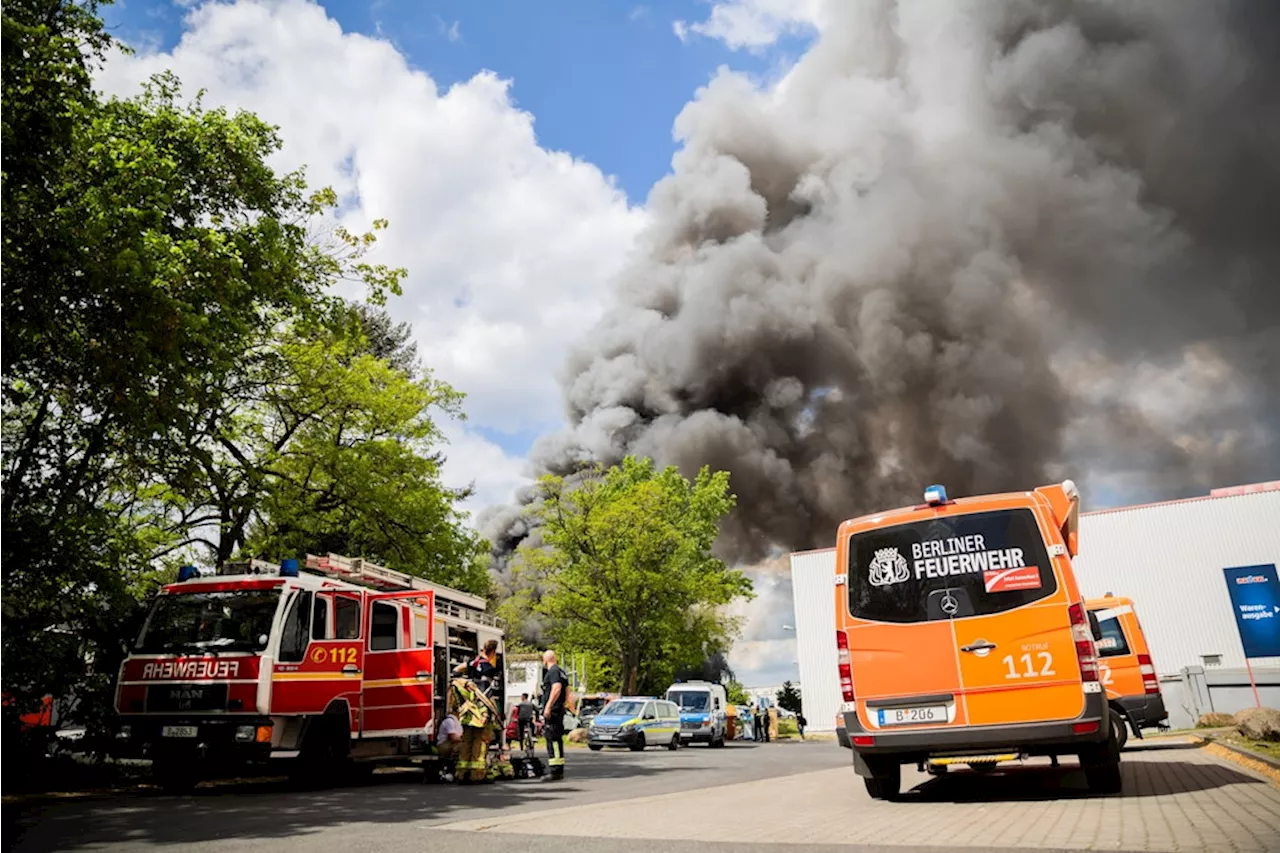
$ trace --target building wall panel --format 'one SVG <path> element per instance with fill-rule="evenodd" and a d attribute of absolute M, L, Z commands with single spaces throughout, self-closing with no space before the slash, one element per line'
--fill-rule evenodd
<path fill-rule="evenodd" d="M 1203 655 L 1221 655 L 1220 667 L 1243 667 L 1245 662 L 1222 569 L 1229 567 L 1271 563 L 1280 564 L 1280 491 L 1203 498 L 1081 514 L 1078 555 L 1072 564 L 1085 597 L 1095 597 L 1110 592 L 1133 599 L 1158 672 L 1165 674 L 1204 664 Z M 1253 659 L 1254 667 L 1280 666 L 1280 658 Z"/>
<path fill-rule="evenodd" d="M 802 709 L 810 728 L 816 731 L 833 731 L 842 699 L 839 686 L 835 641 L 835 621 L 834 598 L 835 550 L 800 552 L 791 556 L 798 666 L 802 688 Z"/>

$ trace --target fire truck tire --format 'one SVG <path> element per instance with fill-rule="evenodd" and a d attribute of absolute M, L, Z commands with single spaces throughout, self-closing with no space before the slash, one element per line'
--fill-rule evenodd
<path fill-rule="evenodd" d="M 306 784 L 323 785 L 335 784 L 344 778 L 353 765 L 349 758 L 350 748 L 350 736 L 345 724 L 345 717 L 334 715 L 325 715 L 311 720 L 304 736 L 301 750 L 293 769 L 295 779 Z"/>
<path fill-rule="evenodd" d="M 153 762 L 152 770 L 153 781 L 166 793 L 177 794 L 189 792 L 197 786 L 201 780 L 199 765 L 191 761 L 184 761 L 172 759 L 164 759 Z"/>

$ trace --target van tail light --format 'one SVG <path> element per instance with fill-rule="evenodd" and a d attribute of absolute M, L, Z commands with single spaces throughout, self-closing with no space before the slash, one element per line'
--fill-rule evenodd
<path fill-rule="evenodd" d="M 1157 677 L 1154 668 L 1152 660 L 1149 655 L 1143 654 L 1137 655 L 1140 672 L 1142 676 L 1144 689 L 1144 693 L 1149 695 L 1154 694 L 1159 694 L 1160 690 Z"/>
<path fill-rule="evenodd" d="M 874 746 L 875 741 L 874 736 L 866 735 L 854 735 L 851 739 L 854 746 Z"/>
<path fill-rule="evenodd" d="M 1095 644 L 1091 634 L 1084 607 L 1082 603 L 1078 602 L 1069 606 L 1069 611 L 1072 633 L 1081 674 L 1084 681 L 1089 682 L 1099 682 L 1099 667 Z"/>
<path fill-rule="evenodd" d="M 836 630 L 836 641 L 838 653 L 838 666 L 841 690 L 844 702 L 854 702 L 854 694 L 847 634 L 843 631 Z"/>

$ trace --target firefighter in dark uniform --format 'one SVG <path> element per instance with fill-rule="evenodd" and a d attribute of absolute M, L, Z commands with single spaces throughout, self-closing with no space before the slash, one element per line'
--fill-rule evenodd
<path fill-rule="evenodd" d="M 542 656 L 545 672 L 542 687 L 542 715 L 544 722 L 543 731 L 547 746 L 548 755 L 549 775 L 543 777 L 544 781 L 558 780 L 563 778 L 565 769 L 564 746 L 564 721 L 569 685 L 567 676 L 558 665 L 556 652 L 547 649 Z"/>

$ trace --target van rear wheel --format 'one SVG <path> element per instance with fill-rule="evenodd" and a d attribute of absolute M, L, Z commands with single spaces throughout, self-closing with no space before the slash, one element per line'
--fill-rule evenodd
<path fill-rule="evenodd" d="M 673 735 L 668 747 L 669 750 L 674 751 L 678 749 L 680 745 L 680 737 L 678 733 Z"/>
<path fill-rule="evenodd" d="M 1123 749 L 1127 742 L 1129 734 L 1126 718 L 1117 711 L 1111 710 L 1111 723 L 1117 737 L 1118 749 Z"/>
<path fill-rule="evenodd" d="M 1113 762 L 1085 766 L 1086 781 L 1090 790 L 1103 794 L 1114 794 L 1122 792 L 1123 782 L 1119 759 Z"/>
<path fill-rule="evenodd" d="M 1120 764 L 1120 750 L 1118 744 L 1118 733 L 1114 728 L 1107 742 L 1089 748 L 1079 753 L 1080 762 L 1085 774 L 1088 786 L 1091 790 L 1101 794 L 1111 794 L 1120 793 L 1122 789 L 1122 776 Z"/>
<path fill-rule="evenodd" d="M 874 768 L 872 777 L 864 777 L 864 783 L 868 794 L 872 799 L 885 800 L 893 800 L 898 796 L 901 785 L 901 766 L 896 764 L 885 766 L 878 766 Z"/>

